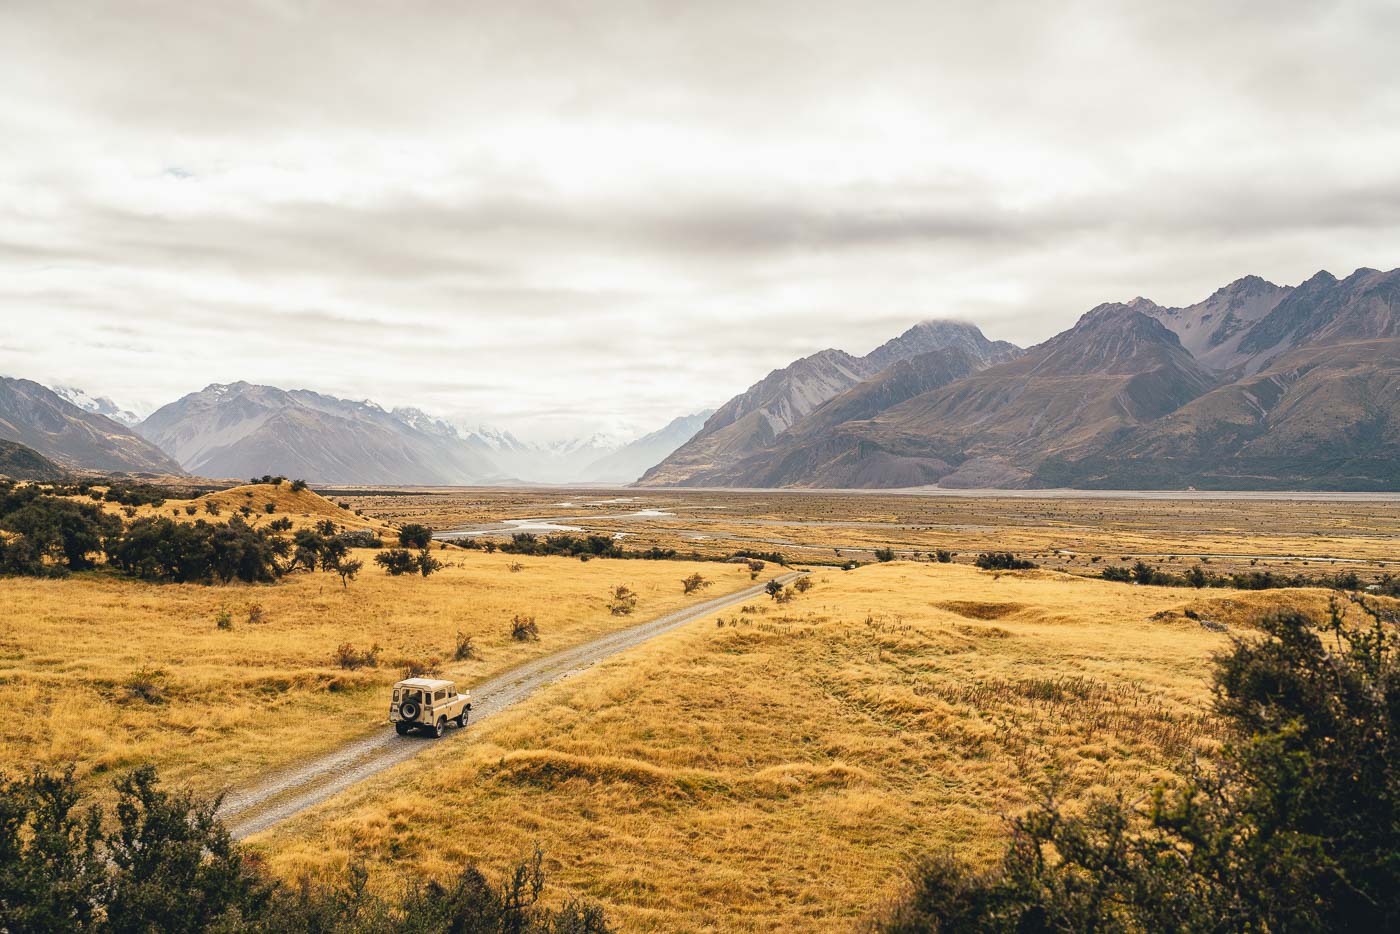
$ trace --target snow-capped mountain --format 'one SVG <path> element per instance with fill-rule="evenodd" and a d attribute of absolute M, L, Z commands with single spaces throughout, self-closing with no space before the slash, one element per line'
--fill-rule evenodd
<path fill-rule="evenodd" d="M 124 408 L 107 397 L 95 397 L 81 389 L 74 387 L 54 386 L 51 390 L 61 398 L 86 412 L 102 415 L 129 427 L 133 426 L 142 420 L 142 416 L 128 408 Z"/>

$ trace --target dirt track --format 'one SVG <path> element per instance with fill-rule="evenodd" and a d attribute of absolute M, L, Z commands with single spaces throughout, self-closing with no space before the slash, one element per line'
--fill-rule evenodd
<path fill-rule="evenodd" d="M 619 631 L 522 665 L 471 687 L 473 707 L 467 730 L 450 729 L 439 741 L 415 735 L 399 737 L 386 723 L 383 731 L 351 743 L 318 758 L 278 771 L 228 794 L 218 813 L 236 838 L 242 838 L 269 828 L 396 764 L 404 762 L 438 743 L 459 741 L 485 719 L 525 699 L 543 687 L 583 671 L 596 662 L 637 645 L 663 633 L 728 606 L 763 594 L 764 582 Z M 795 572 L 778 578 L 786 582 L 798 576 Z"/>

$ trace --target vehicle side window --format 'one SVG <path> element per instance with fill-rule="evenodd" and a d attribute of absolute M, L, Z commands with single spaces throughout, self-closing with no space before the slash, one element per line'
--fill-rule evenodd
<path fill-rule="evenodd" d="M 446 691 L 438 691 L 434 696 L 434 701 L 441 701 L 445 699 L 446 695 Z"/>

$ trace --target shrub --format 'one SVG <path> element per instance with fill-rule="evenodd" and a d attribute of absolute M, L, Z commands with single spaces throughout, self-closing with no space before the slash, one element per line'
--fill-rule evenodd
<path fill-rule="evenodd" d="M 337 574 L 341 579 L 343 589 L 348 589 L 348 582 L 355 578 L 363 567 L 363 562 L 357 559 L 350 559 L 340 553 L 332 560 L 329 569 Z"/>
<path fill-rule="evenodd" d="M 459 630 L 456 634 L 456 639 L 454 651 L 454 660 L 461 661 L 480 659 L 481 655 L 474 642 L 473 637 Z"/>
<path fill-rule="evenodd" d="M 518 614 L 513 617 L 511 633 L 512 640 L 523 642 L 539 640 L 538 628 L 534 617 Z"/>
<path fill-rule="evenodd" d="M 893 561 L 895 557 L 895 553 L 893 549 L 889 547 L 875 549 L 874 555 L 878 561 L 883 563 Z"/>
<path fill-rule="evenodd" d="M 934 552 L 933 556 L 938 563 L 951 563 L 955 555 L 950 550 L 939 549 Z"/>
<path fill-rule="evenodd" d="M 519 562 L 511 562 L 508 566 L 508 570 L 512 573 L 519 573 L 524 569 L 524 565 Z"/>
<path fill-rule="evenodd" d="M 554 910 L 538 904 L 544 888 L 543 857 L 539 852 L 509 871 L 497 887 L 470 865 L 449 881 L 407 881 L 383 888 L 395 896 L 382 898 L 369 888 L 367 870 L 357 862 L 336 874 L 287 885 L 265 872 L 262 861 L 237 844 L 216 816 L 219 800 L 199 801 L 187 793 L 163 789 L 154 768 L 146 766 L 125 775 L 115 783 L 116 805 L 109 817 L 81 791 L 71 768 L 58 774 L 38 770 L 14 779 L 0 774 L 0 811 L 6 832 L 0 839 L 0 931 L 174 932 L 257 931 L 269 934 L 408 931 L 465 934 L 608 934 L 608 921 L 599 907 L 571 901 Z"/>
<path fill-rule="evenodd" d="M 308 485 L 306 481 L 302 479 L 295 479 L 290 486 L 290 492 L 297 493 L 307 489 Z"/>
<path fill-rule="evenodd" d="M 216 615 L 215 620 L 217 629 L 226 631 L 233 629 L 232 613 L 226 609 L 221 609 Z"/>
<path fill-rule="evenodd" d="M 792 586 L 799 593 L 805 593 L 814 587 L 814 580 L 808 575 L 803 575 L 796 580 Z"/>
<path fill-rule="evenodd" d="M 635 610 L 638 600 L 638 594 L 626 585 L 619 585 L 614 588 L 608 606 L 613 615 L 629 615 Z"/>
<path fill-rule="evenodd" d="M 249 604 L 247 622 L 251 625 L 263 624 L 266 620 L 263 607 L 259 604 Z"/>
<path fill-rule="evenodd" d="M 186 515 L 191 516 L 196 515 L 197 511 L 197 507 L 193 504 L 187 504 L 184 508 Z"/>
<path fill-rule="evenodd" d="M 418 659 L 408 659 L 404 661 L 403 678 L 423 677 L 434 677 L 441 673 L 441 659 L 437 656 L 428 656 Z"/>
<path fill-rule="evenodd" d="M 746 562 L 750 575 L 750 580 L 756 580 L 757 576 L 765 569 L 766 565 L 762 560 L 751 559 Z"/>
<path fill-rule="evenodd" d="M 163 671 L 143 666 L 121 683 L 125 700 L 138 700 L 151 705 L 164 703 L 166 698 L 165 689 L 165 675 Z"/>
<path fill-rule="evenodd" d="M 268 530 L 281 533 L 292 530 L 293 525 L 292 520 L 285 516 L 274 520 L 267 525 Z"/>
<path fill-rule="evenodd" d="M 355 670 L 366 667 L 377 667 L 381 648 L 377 643 L 366 650 L 357 650 L 351 643 L 347 642 L 339 645 L 336 650 L 334 660 L 341 669 Z"/>
<path fill-rule="evenodd" d="M 418 563 L 416 557 L 409 551 L 399 548 L 386 550 L 376 555 L 374 560 L 391 576 L 399 576 L 413 573 L 418 570 Z"/>
<path fill-rule="evenodd" d="M 783 588 L 783 584 L 778 579 L 773 579 L 768 581 L 764 589 L 767 594 L 772 598 L 776 598 Z"/>
<path fill-rule="evenodd" d="M 425 548 L 416 558 L 416 564 L 421 576 L 425 577 L 429 576 L 442 568 L 443 564 L 431 555 L 429 551 Z"/>
<path fill-rule="evenodd" d="M 695 593 L 704 588 L 711 586 L 712 582 L 706 579 L 697 572 L 682 580 L 683 593 L 687 595 Z"/>
<path fill-rule="evenodd" d="M 405 548 L 426 549 L 431 545 L 433 532 L 431 528 L 420 524 L 406 524 L 399 532 L 398 538 L 399 544 Z"/>
<path fill-rule="evenodd" d="M 780 605 L 785 605 L 791 602 L 795 596 L 795 591 L 790 587 L 784 587 L 771 595 L 776 603 Z"/>
<path fill-rule="evenodd" d="M 1038 566 L 1030 561 L 1018 558 L 1011 552 L 991 552 L 979 554 L 974 563 L 976 567 L 985 570 L 1018 570 L 1033 569 Z"/>
<path fill-rule="evenodd" d="M 218 502 L 211 500 L 207 500 L 203 502 L 203 507 L 206 513 L 212 516 L 219 516 L 221 512 L 221 507 Z"/>

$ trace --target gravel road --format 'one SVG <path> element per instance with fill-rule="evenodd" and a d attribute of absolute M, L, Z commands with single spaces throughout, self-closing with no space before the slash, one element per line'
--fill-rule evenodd
<path fill-rule="evenodd" d="M 417 735 L 398 736 L 386 722 L 383 730 L 319 757 L 272 773 L 227 795 L 218 813 L 235 837 L 240 839 L 267 829 L 392 766 L 408 760 L 438 743 L 460 742 L 483 721 L 553 683 L 582 672 L 595 663 L 701 617 L 764 593 L 764 582 L 604 636 L 584 644 L 534 660 L 471 687 L 472 703 L 471 722 L 465 730 L 452 728 L 438 741 Z M 799 576 L 794 572 L 778 578 L 785 583 Z"/>

